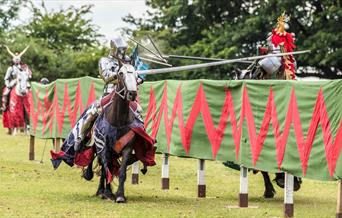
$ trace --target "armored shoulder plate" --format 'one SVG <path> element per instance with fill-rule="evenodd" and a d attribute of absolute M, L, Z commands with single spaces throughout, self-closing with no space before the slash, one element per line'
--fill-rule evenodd
<path fill-rule="evenodd" d="M 110 71 L 115 72 L 113 71 L 117 72 L 118 71 L 117 67 L 118 69 L 118 64 L 116 60 L 114 59 L 113 59 L 106 57 L 102 57 L 101 59 L 100 57 L 99 63 L 99 67 L 100 71 Z"/>
<path fill-rule="evenodd" d="M 109 93 L 113 90 L 114 86 L 117 82 L 116 77 L 117 73 L 119 70 L 119 66 L 116 60 L 108 57 L 102 57 L 99 61 L 99 74 L 106 84 L 104 91 L 105 93 Z"/>
<path fill-rule="evenodd" d="M 10 87 L 14 85 L 13 84 L 16 79 L 16 77 L 18 73 L 18 68 L 14 66 L 11 66 L 7 69 L 4 79 L 6 87 Z"/>

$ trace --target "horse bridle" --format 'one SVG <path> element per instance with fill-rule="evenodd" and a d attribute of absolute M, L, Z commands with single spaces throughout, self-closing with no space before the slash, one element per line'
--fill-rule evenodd
<path fill-rule="evenodd" d="M 124 81 L 123 81 L 124 79 L 124 73 L 120 71 L 119 70 L 118 74 L 122 73 L 123 75 L 117 75 L 117 77 L 121 77 L 117 80 L 119 81 L 117 85 L 116 83 L 115 92 L 115 94 L 119 95 L 121 98 L 125 100 L 125 97 L 127 93 L 127 87 Z M 124 84 L 123 85 L 122 89 L 118 90 L 119 88 L 120 83 Z"/>
<path fill-rule="evenodd" d="M 122 99 L 126 99 L 125 98 L 127 91 L 127 89 L 125 85 L 124 86 L 121 90 L 117 91 L 117 87 L 115 90 L 115 94 L 119 95 Z M 124 92 L 123 93 L 123 94 L 120 93 Z"/>
<path fill-rule="evenodd" d="M 125 100 L 127 97 L 127 92 L 129 92 L 129 91 L 126 84 L 124 80 L 126 75 L 124 74 L 133 73 L 135 72 L 123 72 L 122 73 L 121 68 L 118 73 L 117 77 L 121 77 L 117 80 L 119 81 L 117 85 L 116 83 L 115 94 L 116 94 L 120 96 L 121 98 Z M 122 83 L 123 85 L 122 89 L 119 89 L 119 84 Z M 123 75 L 120 75 L 121 74 Z"/>

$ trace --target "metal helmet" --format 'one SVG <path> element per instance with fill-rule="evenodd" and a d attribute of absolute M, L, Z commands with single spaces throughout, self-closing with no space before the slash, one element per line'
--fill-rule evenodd
<path fill-rule="evenodd" d="M 115 57 L 120 59 L 124 59 L 126 50 L 128 46 L 126 41 L 125 41 L 121 35 L 116 35 L 110 40 L 111 54 L 111 55 Z"/>
<path fill-rule="evenodd" d="M 44 78 L 41 79 L 40 82 L 41 83 L 45 85 L 49 83 L 49 80 L 48 79 L 44 77 Z"/>

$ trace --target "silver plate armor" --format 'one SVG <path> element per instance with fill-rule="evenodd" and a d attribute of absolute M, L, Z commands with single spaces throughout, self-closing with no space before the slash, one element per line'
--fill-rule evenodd
<path fill-rule="evenodd" d="M 12 88 L 16 83 L 16 76 L 17 76 L 20 69 L 19 68 L 17 65 L 15 65 L 8 67 L 8 68 L 5 75 L 4 79 L 6 87 L 8 88 Z"/>
<path fill-rule="evenodd" d="M 110 45 L 112 49 L 122 49 L 126 50 L 128 46 L 126 42 L 122 37 L 121 35 L 114 35 L 112 39 L 110 41 Z"/>
<path fill-rule="evenodd" d="M 282 58 L 276 57 L 266 57 L 259 61 L 259 64 L 262 68 L 268 75 L 272 75 L 272 74 L 277 72 L 280 68 L 282 66 L 281 59 Z"/>
<path fill-rule="evenodd" d="M 102 57 L 99 61 L 99 72 L 100 76 L 104 81 L 106 84 L 104 88 L 104 94 L 106 94 L 111 93 L 114 89 L 115 85 L 117 81 L 116 80 L 117 73 L 119 70 L 119 66 L 116 60 L 112 58 L 110 56 L 108 57 Z"/>
<path fill-rule="evenodd" d="M 277 72 L 281 67 L 282 66 L 281 57 L 268 57 L 261 59 L 258 63 L 261 68 L 269 75 L 271 75 Z M 271 40 L 272 34 L 269 34 L 268 38 L 267 39 L 268 54 L 274 54 L 281 53 L 280 47 L 279 46 L 275 47 Z"/>
<path fill-rule="evenodd" d="M 121 35 L 116 34 L 110 41 L 111 53 L 111 55 L 119 59 L 125 60 L 125 54 L 128 46 L 126 41 L 125 41 Z"/>

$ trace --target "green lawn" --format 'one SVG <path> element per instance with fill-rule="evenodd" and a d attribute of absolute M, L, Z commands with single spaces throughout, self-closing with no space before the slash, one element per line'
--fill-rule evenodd
<path fill-rule="evenodd" d="M 98 183 L 98 179 L 88 182 L 80 177 L 80 169 L 68 167 L 64 164 L 55 172 L 49 160 L 49 151 L 52 147 L 51 139 L 47 141 L 47 148 L 43 157 L 43 163 L 40 163 L 45 140 L 36 140 L 36 161 L 28 161 L 28 149 L 29 137 L 22 134 L 13 137 L 5 134 L 5 130 L 0 128 L 0 217 L 274 217 L 283 217 L 283 190 L 275 186 L 277 193 L 276 198 L 269 200 L 262 199 L 263 185 L 262 176 L 249 174 L 249 204 L 258 208 L 240 209 L 234 209 L 227 207 L 238 205 L 239 179 L 239 172 L 226 168 L 220 162 L 206 161 L 207 199 L 197 199 L 197 160 L 171 157 L 170 162 L 170 190 L 164 191 L 160 189 L 161 161 L 161 155 L 156 156 L 157 166 L 150 168 L 146 176 L 140 175 L 140 185 L 130 185 L 130 172 L 126 187 L 127 204 L 118 204 L 100 199 L 94 196 Z M 302 188 L 295 196 L 295 217 L 334 217 L 336 212 L 337 183 L 304 180 Z M 116 190 L 117 179 L 113 185 Z"/>

